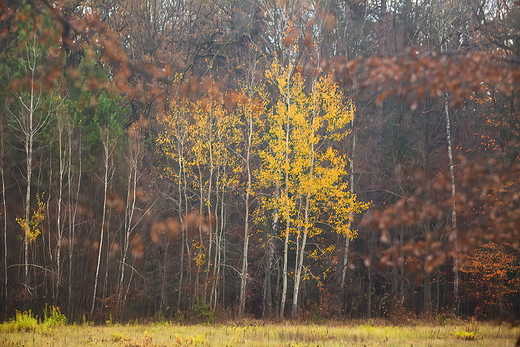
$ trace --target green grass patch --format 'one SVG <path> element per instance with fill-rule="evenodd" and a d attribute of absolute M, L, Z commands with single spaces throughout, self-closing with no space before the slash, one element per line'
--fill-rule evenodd
<path fill-rule="evenodd" d="M 415 322 L 416 326 L 394 326 L 386 324 L 361 324 L 330 322 L 322 324 L 307 324 L 289 323 L 271 324 L 258 321 L 248 321 L 231 325 L 179 325 L 172 323 L 140 325 L 125 325 L 115 324 L 99 326 L 83 325 L 63 325 L 55 327 L 52 334 L 43 334 L 37 329 L 12 329 L 0 335 L 0 346 L 95 346 L 138 347 L 191 346 L 250 346 L 255 347 L 278 346 L 321 346 L 325 347 L 338 346 L 399 346 L 430 347 L 455 346 L 462 343 L 477 347 L 490 346 L 513 346 L 520 330 L 503 325 L 483 324 L 477 323 L 441 326 L 434 323 Z M 21 315 L 19 321 L 27 321 L 31 315 Z"/>

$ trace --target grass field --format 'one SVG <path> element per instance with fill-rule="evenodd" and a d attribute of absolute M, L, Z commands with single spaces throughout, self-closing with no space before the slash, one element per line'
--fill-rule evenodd
<path fill-rule="evenodd" d="M 42 331 L 16 331 L 0 333 L 0 347 L 31 346 L 111 346 L 134 347 L 177 346 L 356 346 L 397 346 L 401 347 L 442 346 L 488 346 L 513 347 L 520 330 L 503 325 L 468 323 L 440 326 L 419 323 L 415 326 L 404 326 L 325 323 L 321 325 L 288 323 L 284 324 L 268 324 L 249 322 L 252 324 L 228 325 L 177 325 L 173 324 L 123 325 L 94 326 L 88 325 L 65 325 Z"/>

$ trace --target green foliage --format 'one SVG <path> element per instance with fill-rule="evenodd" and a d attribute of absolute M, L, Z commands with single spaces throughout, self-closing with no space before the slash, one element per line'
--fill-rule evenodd
<path fill-rule="evenodd" d="M 195 304 L 194 308 L 195 318 L 202 323 L 211 324 L 215 322 L 215 312 L 211 310 L 210 306 L 201 302 L 200 302 L 196 304 Z"/>
<path fill-rule="evenodd" d="M 94 324 L 94 322 L 93 321 L 89 321 L 86 317 L 86 315 L 82 315 L 81 320 L 81 325 L 84 326 L 93 326 Z"/>
<path fill-rule="evenodd" d="M 156 311 L 153 318 L 153 322 L 156 324 L 167 324 L 167 320 L 165 316 L 163 311 L 161 310 L 157 311 Z"/>
<path fill-rule="evenodd" d="M 59 307 L 58 307 L 53 306 L 45 304 L 43 324 L 42 322 L 42 324 L 48 328 L 53 329 L 57 327 L 63 326 L 67 324 L 68 320 L 66 316 L 62 314 Z"/>
<path fill-rule="evenodd" d="M 34 315 L 31 310 L 27 311 L 21 312 L 17 310 L 14 318 L 7 322 L 0 325 L 0 331 L 5 332 L 33 331 L 37 331 L 38 327 L 38 319 Z"/>
<path fill-rule="evenodd" d="M 87 160 L 87 167 L 92 170 L 99 167 L 99 159 L 101 156 L 103 144 L 106 139 L 104 135 L 109 134 L 112 141 L 111 146 L 120 151 L 124 144 L 125 134 L 124 123 L 128 115 L 129 109 L 123 105 L 123 97 L 111 94 L 105 91 L 102 91 L 93 96 L 90 92 L 91 98 L 87 100 L 71 100 L 67 101 L 68 109 L 81 132 L 82 146 L 82 150 Z"/>
<path fill-rule="evenodd" d="M 111 326 L 114 325 L 113 317 L 111 313 L 109 315 L 109 319 L 105 321 L 105 323 L 107 326 Z"/>
<path fill-rule="evenodd" d="M 38 88 L 51 86 L 60 80 L 56 77 L 62 75 L 59 71 L 59 66 L 64 63 L 64 53 L 59 47 L 61 38 L 60 33 L 61 28 L 54 23 L 50 17 L 47 8 L 37 14 L 33 12 L 30 5 L 26 5 L 18 8 L 14 16 L 14 20 L 11 28 L 13 36 L 11 42 L 2 53 L 5 54 L 2 67 L 4 72 L 9 78 L 11 82 L 16 81 L 12 86 L 27 88 L 31 86 L 23 79 L 30 76 L 33 71 L 38 75 L 40 75 L 39 82 L 44 84 L 37 84 L 32 86 Z M 54 78 L 48 78 L 52 73 Z M 18 92 L 17 88 L 11 91 Z"/>
<path fill-rule="evenodd" d="M 476 339 L 476 335 L 475 332 L 461 331 L 456 331 L 454 334 L 456 338 L 462 340 L 467 341 L 474 340 Z"/>
<path fill-rule="evenodd" d="M 184 337 L 181 335 L 176 333 L 175 336 L 175 346 L 190 346 L 205 345 L 209 344 L 205 333 L 197 336 L 189 337 Z"/>
<path fill-rule="evenodd" d="M 111 340 L 114 342 L 118 342 L 129 341 L 132 339 L 126 335 L 125 335 L 121 333 L 112 333 L 111 336 Z"/>
<path fill-rule="evenodd" d="M 41 134 L 51 130 L 55 111 L 63 101 L 59 93 L 60 86 L 63 81 L 62 67 L 65 61 L 65 55 L 60 46 L 60 30 L 51 19 L 47 10 L 35 14 L 31 9 L 30 5 L 19 7 L 14 16 L 12 31 L 12 40 L 9 45 L 0 51 L 1 70 L 0 85 L 0 95 L 4 101 L 3 105 L 8 111 L 9 116 L 7 121 L 14 134 L 21 139 L 31 133 L 35 140 Z"/>
<path fill-rule="evenodd" d="M 447 322 L 447 319 L 445 315 L 441 314 L 435 317 L 435 321 L 441 326 L 445 326 Z"/>
<path fill-rule="evenodd" d="M 312 323 L 317 324 L 322 324 L 324 321 L 323 317 L 321 315 L 319 304 L 320 303 L 314 302 L 312 304 L 311 302 L 310 315 L 310 319 Z"/>
<path fill-rule="evenodd" d="M 40 321 L 37 315 L 36 317 L 31 310 L 22 312 L 16 310 L 15 318 L 8 321 L 0 325 L 0 331 L 5 332 L 32 331 L 45 333 L 53 330 L 56 328 L 67 325 L 67 317 L 61 313 L 59 307 L 49 306 L 51 305 L 45 305 L 43 319 Z"/>

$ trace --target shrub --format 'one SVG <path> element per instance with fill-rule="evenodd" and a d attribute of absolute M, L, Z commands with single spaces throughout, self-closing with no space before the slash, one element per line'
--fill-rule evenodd
<path fill-rule="evenodd" d="M 67 324 L 68 322 L 67 317 L 63 314 L 60 311 L 59 307 L 50 306 L 45 304 L 43 325 L 48 328 L 53 329 L 59 326 L 63 326 Z"/>
<path fill-rule="evenodd" d="M 15 318 L 8 321 L 0 325 L 0 331 L 5 332 L 32 331 L 36 331 L 38 327 L 38 320 L 33 314 L 31 310 L 23 312 L 17 311 L 16 312 Z"/>
<path fill-rule="evenodd" d="M 35 331 L 45 333 L 59 326 L 67 325 L 67 317 L 61 313 L 58 307 L 45 305 L 43 320 L 40 323 L 38 317 L 33 314 L 31 310 L 22 312 L 16 311 L 15 318 L 8 321 L 0 325 L 0 332 Z"/>
<path fill-rule="evenodd" d="M 208 324 L 211 324 L 215 322 L 215 312 L 211 310 L 209 305 L 201 303 L 199 303 L 195 305 L 194 310 L 196 317 L 200 322 Z"/>
<path fill-rule="evenodd" d="M 475 332 L 462 331 L 459 331 L 455 332 L 455 337 L 458 339 L 466 341 L 474 340 L 476 339 L 476 335 Z"/>

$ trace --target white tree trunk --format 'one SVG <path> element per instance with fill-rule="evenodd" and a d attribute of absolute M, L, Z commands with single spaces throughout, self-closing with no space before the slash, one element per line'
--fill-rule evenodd
<path fill-rule="evenodd" d="M 69 161 L 68 175 L 69 187 L 69 252 L 68 297 L 69 316 L 73 317 L 72 306 L 72 278 L 73 260 L 75 236 L 76 219 L 78 210 L 78 204 L 81 186 L 82 164 L 82 157 L 81 153 L 82 143 L 81 134 L 79 135 L 78 148 L 78 164 L 77 185 L 75 195 L 74 208 L 72 208 L 71 198 L 72 194 L 72 187 L 73 175 L 71 171 L 72 155 L 73 151 L 72 146 L 72 129 L 69 123 L 69 140 L 68 138 L 69 145 L 68 149 Z"/>
<path fill-rule="evenodd" d="M 355 191 L 354 186 L 355 182 L 354 173 L 354 158 L 356 146 L 356 133 L 354 130 L 354 120 L 352 120 L 352 137 L 353 135 L 352 144 L 352 152 L 349 164 L 350 178 L 349 182 L 349 186 L 350 194 L 353 195 Z M 346 235 L 345 237 L 344 252 L 342 268 L 341 285 L 343 292 L 346 287 L 346 282 L 347 276 L 348 262 L 350 243 L 350 236 Z M 351 220 L 353 216 L 352 210 L 350 213 L 350 217 L 348 221 L 348 226 L 350 230 L 351 227 Z"/>
<path fill-rule="evenodd" d="M 178 182 L 178 212 L 181 225 L 181 249 L 180 262 L 178 291 L 177 306 L 177 310 L 181 311 L 180 310 L 181 301 L 183 294 L 183 289 L 184 265 L 185 241 L 187 237 L 186 233 L 186 229 L 184 221 L 184 214 L 187 214 L 187 199 L 185 199 L 186 207 L 183 207 L 183 198 L 184 194 L 183 187 L 185 188 L 185 185 L 182 184 L 184 175 L 184 163 L 183 144 L 183 140 L 179 140 L 182 136 L 178 136 L 178 157 L 179 168 L 178 175 L 179 173 Z M 188 256 L 188 262 L 191 260 Z"/>
<path fill-rule="evenodd" d="M 244 234 L 243 253 L 242 257 L 241 280 L 240 291 L 239 308 L 239 312 L 238 314 L 241 319 L 245 315 L 245 310 L 247 282 L 248 262 L 249 233 L 250 225 L 249 227 L 250 192 L 252 188 L 252 176 L 250 159 L 252 143 L 253 129 L 253 122 L 251 109 L 249 110 L 248 127 L 248 131 L 245 164 L 246 162 L 246 170 L 247 180 L 245 202 L 245 211 Z"/>
<path fill-rule="evenodd" d="M 29 266 L 29 251 L 28 247 L 29 243 L 29 223 L 31 216 L 30 214 L 31 200 L 32 164 L 33 154 L 34 128 L 35 101 L 34 80 L 35 68 L 32 69 L 32 78 L 30 100 L 29 108 L 27 110 L 28 112 L 27 127 L 25 131 L 25 137 L 26 167 L 26 185 L 27 183 L 25 202 L 25 212 L 24 216 L 26 224 L 24 232 L 24 285 L 29 286 L 28 270 Z"/>
<path fill-rule="evenodd" d="M 4 163 L 3 159 L 4 157 L 4 140 L 5 136 L 4 129 L 4 120 L 0 118 L 0 176 L 2 187 L 2 213 L 1 213 L 3 221 L 4 250 L 4 283 L 5 307 L 7 307 L 8 293 L 8 258 L 7 235 L 7 219 L 6 196 L 5 198 L 6 191 L 5 180 Z"/>
<path fill-rule="evenodd" d="M 120 312 L 121 313 L 125 304 L 122 300 L 124 291 L 125 273 L 130 238 L 135 226 L 134 221 L 134 216 L 137 193 L 136 193 L 138 177 L 138 168 L 141 154 L 138 131 L 136 130 L 135 139 L 131 134 L 129 137 L 129 141 L 130 151 L 128 159 L 129 167 L 127 186 L 127 194 L 125 212 L 123 242 L 122 255 L 120 267 L 120 272 L 118 294 L 117 305 Z"/>
<path fill-rule="evenodd" d="M 63 240 L 63 227 L 62 222 L 63 220 L 62 215 L 63 193 L 64 188 L 63 186 L 63 182 L 65 174 L 65 160 L 64 156 L 63 143 L 63 117 L 61 114 L 58 118 L 58 141 L 59 163 L 59 178 L 58 191 L 57 214 L 57 234 L 56 257 L 57 274 L 54 285 L 55 289 L 54 305 L 58 306 L 57 305 L 57 296 L 59 292 L 59 288 L 61 284 L 62 270 L 61 248 Z"/>
<path fill-rule="evenodd" d="M 104 138 L 103 138 L 104 160 L 104 175 L 103 179 L 104 189 L 103 205 L 102 220 L 100 234 L 100 238 L 96 270 L 92 301 L 91 310 L 91 315 L 93 314 L 95 307 L 95 303 L 96 299 L 99 276 L 103 246 L 104 234 L 105 236 L 106 218 L 107 196 L 109 183 L 110 161 L 111 154 L 109 146 L 109 135 L 108 130 L 104 130 L 103 133 Z"/>
<path fill-rule="evenodd" d="M 454 245 L 454 265 L 453 269 L 454 277 L 454 294 L 456 311 L 458 314 L 459 298 L 459 271 L 458 248 L 457 214 L 456 211 L 456 203 L 455 199 L 456 195 L 456 185 L 454 171 L 454 165 L 452 149 L 451 128 L 448 103 L 448 95 L 445 91 L 445 105 L 446 127 L 448 150 L 448 154 L 450 170 L 451 189 L 452 207 L 452 234 L 450 238 Z"/>
<path fill-rule="evenodd" d="M 303 263 L 305 254 L 305 250 L 308 236 L 309 210 L 310 195 L 308 194 L 306 197 L 305 214 L 305 226 L 303 231 L 303 235 L 302 242 L 300 247 L 296 246 L 297 250 L 296 255 L 297 253 L 296 261 L 295 278 L 292 307 L 291 316 L 296 319 L 298 308 L 299 296 L 299 292 L 301 280 L 303 269 Z"/>

